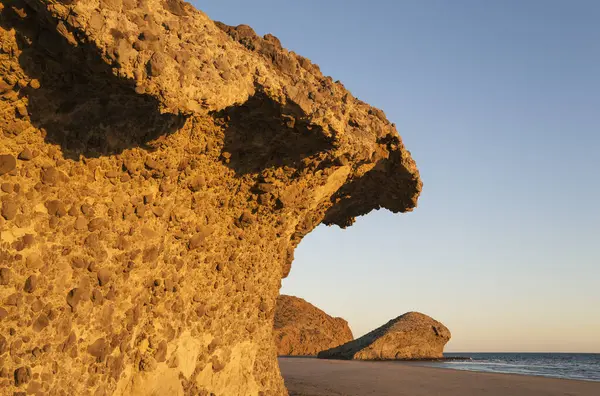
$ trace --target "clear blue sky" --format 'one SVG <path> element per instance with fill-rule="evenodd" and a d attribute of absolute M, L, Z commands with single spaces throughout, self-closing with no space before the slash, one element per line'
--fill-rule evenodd
<path fill-rule="evenodd" d="M 600 352 L 600 1 L 457 0 L 453 1 L 314 0 L 294 1 L 270 0 L 213 0 L 194 3 L 212 18 L 233 25 L 248 23 L 260 34 L 273 33 L 289 48 L 319 64 L 324 73 L 342 81 L 355 96 L 382 109 L 397 127 L 420 170 L 424 185 L 418 208 L 411 214 L 395 215 L 385 211 L 373 212 L 346 230 L 321 226 L 307 236 L 298 248 L 289 278 L 283 281 L 282 293 L 301 296 L 329 313 L 347 318 L 356 337 L 409 310 L 421 311 L 445 323 L 454 334 L 447 351 L 577 351 Z"/>

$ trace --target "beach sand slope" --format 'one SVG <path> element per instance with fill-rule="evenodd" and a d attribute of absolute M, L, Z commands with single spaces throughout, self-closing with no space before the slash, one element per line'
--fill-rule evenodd
<path fill-rule="evenodd" d="M 291 396 L 362 396 L 366 395 L 379 396 L 468 396 L 472 395 L 501 396 L 556 396 L 560 395 L 579 396 L 600 396 L 600 382 L 579 381 L 527 376 L 463 371 L 419 366 L 412 363 L 386 362 L 339 361 L 308 358 L 279 358 L 280 368 L 289 392 Z"/>

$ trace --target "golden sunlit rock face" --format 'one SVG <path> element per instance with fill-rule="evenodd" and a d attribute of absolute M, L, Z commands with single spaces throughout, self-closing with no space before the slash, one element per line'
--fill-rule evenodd
<path fill-rule="evenodd" d="M 280 295 L 277 300 L 274 319 L 274 338 L 279 356 L 315 356 L 321 351 L 336 347 L 352 340 L 353 335 L 347 321 L 339 317 L 331 317 L 320 309 L 300 298 L 294 296 Z"/>
<path fill-rule="evenodd" d="M 324 75 L 308 60 L 284 49 L 274 36 L 257 37 L 250 27 L 215 24 L 201 12 L 178 0 L 82 0 L 78 1 L 2 0 L 0 9 L 0 388 L 3 394 L 44 392 L 60 395 L 266 395 L 286 393 L 277 363 L 272 331 L 275 304 L 282 278 L 289 272 L 295 246 L 319 223 L 350 226 L 355 217 L 380 208 L 402 213 L 414 209 L 421 187 L 418 170 L 393 126 L 380 111 L 354 98 L 341 84 Z"/>

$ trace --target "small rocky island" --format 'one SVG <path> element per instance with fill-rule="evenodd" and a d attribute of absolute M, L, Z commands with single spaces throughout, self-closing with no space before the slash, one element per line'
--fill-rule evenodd
<path fill-rule="evenodd" d="M 443 324 L 426 315 L 416 312 L 409 312 L 392 320 L 380 327 L 355 340 L 334 348 L 320 352 L 317 357 L 325 359 L 364 360 L 419 360 L 443 358 L 443 351 L 445 344 L 451 339 L 451 333 Z"/>
<path fill-rule="evenodd" d="M 313 305 L 300 298 L 286 295 L 280 295 L 276 303 L 274 323 L 274 337 L 277 348 L 278 355 L 314 356 L 321 351 L 336 347 L 353 340 L 353 336 L 346 320 L 338 317 L 332 317 Z"/>

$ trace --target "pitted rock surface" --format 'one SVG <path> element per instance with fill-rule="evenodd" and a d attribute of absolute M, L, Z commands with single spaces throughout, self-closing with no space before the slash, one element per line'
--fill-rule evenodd
<path fill-rule="evenodd" d="M 321 74 L 317 66 L 282 47 L 274 36 L 257 37 L 247 26 L 232 28 L 212 22 L 205 14 L 178 0 L 2 0 L 0 7 L 0 351 L 0 388 L 3 394 L 101 395 L 277 395 L 286 393 L 277 364 L 272 332 L 275 304 L 282 277 L 287 277 L 297 243 L 320 223 L 350 226 L 356 217 L 380 208 L 402 213 L 414 209 L 422 186 L 417 169 L 395 129 L 382 112 L 354 98 L 341 84 Z"/>
<path fill-rule="evenodd" d="M 414 312 L 409 312 L 390 321 L 384 325 L 357 339 L 340 346 L 323 351 L 318 354 L 319 358 L 329 359 L 360 360 L 422 360 L 443 358 L 443 351 L 445 344 L 451 339 L 451 333 L 443 324 L 422 313 Z"/>
<path fill-rule="evenodd" d="M 332 317 L 313 305 L 302 299 L 294 296 L 280 295 L 277 300 L 274 321 L 274 337 L 278 355 L 315 356 L 320 352 L 346 343 L 352 340 L 353 336 L 346 320 L 339 317 Z"/>

